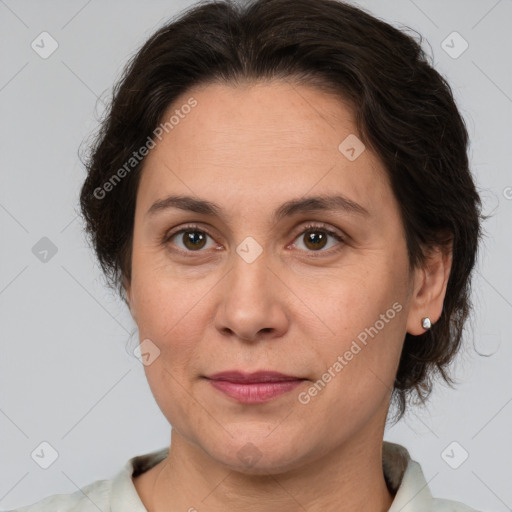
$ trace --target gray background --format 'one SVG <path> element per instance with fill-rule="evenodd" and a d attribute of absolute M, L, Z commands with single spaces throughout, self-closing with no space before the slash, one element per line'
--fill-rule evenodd
<path fill-rule="evenodd" d="M 141 365 L 131 352 L 136 343 L 135 326 L 125 306 L 105 287 L 77 216 L 77 198 L 85 172 L 76 154 L 81 142 L 95 129 L 103 104 L 124 63 L 167 18 L 189 5 L 190 1 L 46 1 L 0 0 L 0 36 L 2 63 L 0 69 L 1 169 L 0 208 L 1 241 L 0 276 L 1 353 L 0 358 L 0 509 L 9 509 L 33 502 L 51 494 L 73 492 L 94 480 L 112 477 L 130 457 L 169 445 L 170 428 L 153 400 Z M 473 300 L 476 308 L 453 372 L 462 381 L 455 391 L 439 384 L 426 411 L 417 408 L 384 437 L 405 445 L 422 466 L 434 496 L 459 500 L 481 510 L 512 511 L 512 394 L 510 324 L 512 310 L 511 231 L 512 208 L 511 137 L 512 92 L 511 51 L 512 0 L 397 0 L 393 2 L 362 0 L 358 4 L 396 26 L 406 25 L 422 33 L 436 67 L 449 79 L 472 138 L 470 161 L 490 219 L 485 225 L 486 235 L 474 280 Z M 49 32 L 60 46 L 45 60 L 30 47 L 43 30 Z M 45 441 L 54 447 L 59 457 L 48 469 L 42 469 L 30 456 Z M 441 44 L 455 30 L 470 44 L 457 59 L 449 55 Z M 38 243 L 42 237 L 48 237 L 58 250 L 44 256 Z M 462 50 L 462 39 L 447 39 L 452 53 Z M 456 469 L 451 468 L 463 459 L 464 449 L 470 457 Z"/>

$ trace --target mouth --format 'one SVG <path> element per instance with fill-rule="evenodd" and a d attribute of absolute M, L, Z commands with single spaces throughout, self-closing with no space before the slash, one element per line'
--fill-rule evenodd
<path fill-rule="evenodd" d="M 238 402 L 248 404 L 260 404 L 274 399 L 294 389 L 307 379 L 301 377 L 293 376 L 271 371 L 260 371 L 252 373 L 246 373 L 238 371 L 228 371 L 214 374 L 205 378 L 211 383 L 212 387 Z"/>

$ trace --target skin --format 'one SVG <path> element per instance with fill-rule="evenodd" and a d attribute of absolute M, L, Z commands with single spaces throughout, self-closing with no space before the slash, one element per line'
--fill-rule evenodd
<path fill-rule="evenodd" d="M 425 268 L 409 270 L 404 230 L 397 204 L 382 164 L 368 148 L 352 162 L 337 147 L 349 134 L 357 134 L 352 110 L 338 98 L 308 86 L 278 81 L 240 85 L 213 84 L 189 90 L 168 109 L 170 114 L 192 96 L 199 102 L 150 152 L 145 161 L 136 202 L 131 281 L 125 283 L 128 301 L 142 340 L 149 339 L 161 350 L 159 356 L 144 369 L 154 397 L 173 429 L 169 457 L 132 481 L 149 512 L 198 510 L 219 511 L 386 511 L 394 500 L 385 483 L 382 467 L 382 442 L 391 393 L 406 332 L 416 335 L 424 332 L 420 320 L 428 315 L 434 323 L 441 314 L 451 262 L 450 256 L 433 250 Z M 296 389 L 264 404 L 241 404 L 213 388 L 204 376 L 234 368 L 242 371 L 271 370 L 308 379 Z M 402 308 L 306 406 L 298 401 L 298 394 L 310 388 L 365 329 L 373 325 L 396 302 Z M 272 211 L 287 201 L 307 196 L 337 193 L 367 208 L 369 216 L 336 210 L 302 213 L 273 222 Z M 171 208 L 148 215 L 151 204 L 170 195 L 189 195 L 213 202 L 223 209 L 220 217 Z M 200 250 L 184 244 L 183 232 L 163 243 L 166 233 L 175 232 L 193 222 L 210 235 Z M 341 233 L 344 242 L 329 236 L 323 247 L 310 244 L 303 230 L 309 221 L 321 225 L 314 232 L 323 235 L 322 226 Z M 235 250 L 250 235 L 264 251 L 249 264 Z M 236 454 L 250 441 L 261 458 L 249 468 Z"/>

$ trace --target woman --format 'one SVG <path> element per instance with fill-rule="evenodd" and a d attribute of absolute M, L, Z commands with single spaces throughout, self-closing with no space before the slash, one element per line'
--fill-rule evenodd
<path fill-rule="evenodd" d="M 116 88 L 111 108 L 87 162 L 88 175 L 81 192 L 81 206 L 96 253 L 110 283 L 118 288 L 138 326 L 141 358 L 154 397 L 173 429 L 170 447 L 131 459 L 113 480 L 99 481 L 72 495 L 53 496 L 20 511 L 99 510 L 150 512 L 251 510 L 366 511 L 474 510 L 460 502 L 432 497 L 420 465 L 411 459 L 405 446 L 382 441 L 390 404 L 396 408 L 395 422 L 402 417 L 410 396 L 426 401 L 437 373 L 450 383 L 446 369 L 458 350 L 469 309 L 470 282 L 480 236 L 480 200 L 467 165 L 467 132 L 447 82 L 429 65 L 417 41 L 351 5 L 333 0 L 258 0 L 241 6 L 223 2 L 200 3 L 155 33 L 132 60 Z"/>

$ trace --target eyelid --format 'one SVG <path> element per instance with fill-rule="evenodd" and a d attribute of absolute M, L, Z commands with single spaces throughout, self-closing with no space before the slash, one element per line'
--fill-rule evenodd
<path fill-rule="evenodd" d="M 306 222 L 307 223 L 303 223 L 294 231 L 295 235 L 295 239 L 299 235 L 309 231 L 318 230 L 322 230 L 330 234 L 343 240 L 345 239 L 344 234 L 338 229 L 329 224 L 321 222 L 313 221 Z"/>

